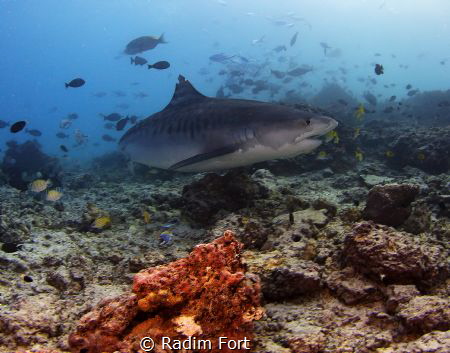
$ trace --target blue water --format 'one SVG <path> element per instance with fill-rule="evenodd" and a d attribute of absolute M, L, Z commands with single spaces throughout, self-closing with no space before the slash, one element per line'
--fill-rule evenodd
<path fill-rule="evenodd" d="M 275 82 L 268 69 L 286 70 L 289 63 L 280 63 L 272 49 L 281 44 L 287 45 L 289 51 L 282 53 L 297 63 L 314 66 L 314 71 L 303 78 L 312 86 L 301 93 L 311 97 L 327 82 L 337 81 L 360 101 L 367 84 L 358 81 L 359 77 L 375 77 L 378 82 L 370 91 L 388 99 L 391 95 L 406 96 L 405 86 L 409 83 L 422 91 L 449 88 L 450 68 L 450 2 L 446 0 L 411 1 L 405 0 L 307 0 L 157 0 L 153 1 L 135 0 L 26 0 L 10 1 L 0 0 L 0 108 L 0 119 L 7 121 L 27 120 L 29 128 L 41 129 L 43 136 L 37 138 L 46 153 L 61 156 L 59 145 L 63 143 L 70 149 L 70 159 L 84 161 L 116 148 L 117 144 L 102 141 L 101 136 L 106 133 L 119 139 L 122 133 L 103 129 L 104 121 L 99 115 L 115 112 L 145 117 L 163 108 L 169 101 L 179 74 L 183 74 L 204 94 L 213 96 L 226 78 L 217 74 L 225 66 L 208 61 L 211 55 L 221 52 L 242 55 L 254 64 L 269 63 L 261 77 Z M 169 70 L 160 71 L 130 65 L 129 56 L 122 54 L 128 41 L 143 35 L 159 36 L 163 32 L 168 43 L 141 54 L 151 62 L 167 60 L 172 64 Z M 69 141 L 55 138 L 60 121 L 74 111 L 80 116 L 68 131 L 72 135 Z M 0 129 L 0 148 L 4 151 L 6 141 L 12 139 L 22 142 L 33 137 L 23 131 L 13 136 L 7 129 Z M 74 129 L 79 129 L 89 137 L 89 144 L 72 149 Z M 320 42 L 325 42 L 343 52 L 339 58 L 324 57 Z M 65 89 L 63 84 L 77 77 L 85 79 L 87 84 L 81 88 Z M 246 93 L 241 97 L 264 100 L 271 99 L 265 91 L 257 95 Z M 385 75 L 374 76 L 373 65 L 379 61 L 385 68 Z M 297 30 L 299 34 L 296 44 L 290 49 L 289 40 Z M 92 95 L 101 90 L 108 94 L 103 99 Z M 140 99 L 133 95 L 143 91 L 150 96 Z M 127 97 L 116 97 L 112 91 L 124 91 Z M 269 19 L 285 21 L 287 25 L 275 25 Z M 347 74 L 332 73 L 341 67 L 346 68 Z M 295 84 L 287 84 L 283 90 L 297 89 Z M 123 110 L 115 106 L 127 103 L 130 108 Z M 255 45 L 251 42 L 263 36 L 264 41 Z M 383 85 L 392 83 L 398 86 L 386 89 Z M 283 89 L 274 99 L 282 98 Z M 408 69 L 400 68 L 399 64 L 408 65 Z"/>

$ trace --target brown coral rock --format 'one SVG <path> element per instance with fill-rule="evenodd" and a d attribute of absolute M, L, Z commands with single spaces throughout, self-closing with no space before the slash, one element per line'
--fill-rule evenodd
<path fill-rule="evenodd" d="M 419 295 L 420 293 L 414 285 L 391 285 L 387 287 L 387 292 L 386 311 L 391 314 L 396 312 L 399 305 L 408 303 L 412 298 Z"/>
<path fill-rule="evenodd" d="M 397 315 L 402 319 L 406 327 L 411 331 L 426 333 L 435 330 L 440 330 L 444 331 L 450 329 L 450 301 L 436 296 L 417 296 L 409 301 L 408 303 L 400 306 L 400 310 Z"/>
<path fill-rule="evenodd" d="M 367 200 L 366 206 L 363 212 L 364 219 L 371 220 L 381 224 L 392 226 L 399 226 L 408 218 L 411 212 L 410 204 L 412 203 L 419 192 L 419 188 L 417 185 L 405 184 L 389 184 L 385 185 L 379 185 L 372 188 L 369 193 Z"/>
<path fill-rule="evenodd" d="M 447 275 L 447 262 L 443 249 L 435 246 L 422 246 L 411 234 L 395 231 L 395 229 L 384 226 L 377 225 L 372 222 L 362 222 L 355 225 L 352 231 L 345 237 L 343 254 L 346 262 L 350 264 L 360 272 L 370 276 L 377 280 L 382 280 L 386 283 L 432 285 Z"/>
<path fill-rule="evenodd" d="M 259 305 L 260 295 L 260 286 L 258 277 L 245 276 L 245 267 L 241 258 L 242 244 L 236 241 L 232 232 L 227 231 L 222 237 L 211 243 L 197 246 L 188 257 L 166 265 L 145 269 L 135 275 L 133 287 L 134 294 L 125 295 L 105 302 L 82 318 L 75 332 L 70 335 L 69 342 L 72 351 L 78 353 L 94 353 L 119 351 L 123 353 L 140 351 L 139 345 L 141 338 L 150 337 L 156 342 L 155 352 L 172 352 L 175 351 L 161 345 L 163 336 L 173 340 L 185 340 L 190 336 L 212 342 L 211 349 L 201 349 L 206 352 L 243 352 L 248 351 L 243 344 L 240 349 L 229 349 L 226 345 L 219 349 L 218 339 L 221 335 L 235 341 L 252 338 L 252 321 L 261 318 L 262 310 Z"/>
<path fill-rule="evenodd" d="M 351 305 L 363 302 L 374 302 L 382 299 L 382 295 L 378 287 L 356 273 L 349 267 L 348 267 L 340 271 L 333 271 L 326 279 L 326 284 L 340 300 L 346 304 Z"/>
<path fill-rule="evenodd" d="M 388 348 L 378 350 L 379 353 L 425 353 L 423 352 L 432 353 L 446 353 L 450 352 L 450 331 L 440 332 L 442 331 L 433 331 L 433 332 L 426 334 L 422 336 L 418 339 L 414 341 L 403 343 L 394 344 Z"/>

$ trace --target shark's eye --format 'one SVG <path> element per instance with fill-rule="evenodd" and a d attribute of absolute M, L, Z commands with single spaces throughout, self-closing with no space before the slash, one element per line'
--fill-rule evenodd
<path fill-rule="evenodd" d="M 306 125 L 310 125 L 311 121 L 312 120 L 308 119 L 306 121 Z"/>

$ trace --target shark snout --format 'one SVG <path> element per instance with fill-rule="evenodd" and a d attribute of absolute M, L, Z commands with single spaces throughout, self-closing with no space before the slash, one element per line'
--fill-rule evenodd
<path fill-rule="evenodd" d="M 338 122 L 334 119 L 330 117 L 326 116 L 318 116 L 314 118 L 313 118 L 311 122 L 313 126 L 313 131 L 315 136 L 320 136 L 325 134 L 334 129 L 338 126 Z"/>

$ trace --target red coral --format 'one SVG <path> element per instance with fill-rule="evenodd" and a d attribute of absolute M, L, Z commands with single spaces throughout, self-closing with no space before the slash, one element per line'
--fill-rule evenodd
<path fill-rule="evenodd" d="M 260 299 L 260 288 L 259 279 L 245 276 L 245 267 L 241 258 L 242 244 L 236 241 L 232 232 L 228 230 L 223 236 L 211 243 L 197 246 L 188 257 L 166 265 L 143 270 L 134 276 L 133 290 L 134 294 L 122 296 L 105 302 L 82 318 L 75 332 L 70 335 L 69 342 L 72 351 L 78 353 L 123 352 L 142 352 L 139 345 L 142 338 L 151 337 L 156 343 L 155 352 L 172 352 L 173 350 L 161 345 L 163 337 L 168 337 L 172 340 L 186 340 L 190 336 L 211 342 L 211 349 L 201 349 L 206 352 L 245 352 L 247 347 L 241 344 L 241 349 L 233 349 L 223 345 L 219 348 L 219 337 L 225 337 L 229 340 L 237 341 L 252 338 L 252 321 L 260 318 L 262 313 L 259 303 Z"/>

